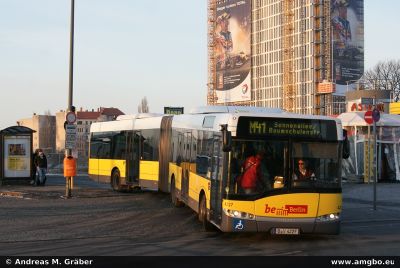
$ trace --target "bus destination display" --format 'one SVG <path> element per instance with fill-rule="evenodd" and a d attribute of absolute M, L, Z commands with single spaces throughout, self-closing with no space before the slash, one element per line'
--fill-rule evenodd
<path fill-rule="evenodd" d="M 329 140 L 337 139 L 337 134 L 335 130 L 335 121 L 328 121 L 304 119 L 276 118 L 263 118 L 241 117 L 239 119 L 237 134 L 238 137 L 243 137 L 256 136 L 261 137 L 265 136 L 284 137 L 290 137 L 297 138 L 295 137 Z"/>

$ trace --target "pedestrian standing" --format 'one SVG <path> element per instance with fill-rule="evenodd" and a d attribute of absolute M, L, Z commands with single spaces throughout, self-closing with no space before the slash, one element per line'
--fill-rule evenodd
<path fill-rule="evenodd" d="M 43 152 L 43 150 L 42 149 L 38 149 L 38 153 L 36 156 L 34 161 L 38 176 L 36 176 L 36 181 L 35 185 L 39 186 L 40 185 L 44 186 L 46 181 L 47 165 L 47 158 Z"/>

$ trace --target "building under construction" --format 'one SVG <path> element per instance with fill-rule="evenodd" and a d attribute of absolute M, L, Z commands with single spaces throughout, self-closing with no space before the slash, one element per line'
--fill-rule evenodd
<path fill-rule="evenodd" d="M 363 0 L 208 0 L 208 105 L 246 105 L 282 108 L 291 112 L 322 115 L 337 114 L 345 111 L 345 92 L 349 85 L 357 81 L 363 73 L 364 59 Z"/>

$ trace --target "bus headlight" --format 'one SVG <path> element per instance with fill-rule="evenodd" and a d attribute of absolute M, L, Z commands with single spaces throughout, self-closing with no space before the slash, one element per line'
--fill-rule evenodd
<path fill-rule="evenodd" d="M 338 213 L 330 213 L 332 214 L 328 214 L 317 217 L 317 219 L 316 220 L 320 222 L 335 221 L 340 219 L 340 214 Z"/>
<path fill-rule="evenodd" d="M 245 219 L 254 220 L 255 218 L 254 214 L 238 211 L 236 210 L 224 209 L 224 213 L 228 216 L 234 218 Z"/>

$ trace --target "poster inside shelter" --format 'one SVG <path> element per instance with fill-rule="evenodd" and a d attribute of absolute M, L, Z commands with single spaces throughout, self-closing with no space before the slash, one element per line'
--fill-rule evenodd
<path fill-rule="evenodd" d="M 29 177 L 31 173 L 31 167 L 30 163 L 31 157 L 30 140 L 30 136 L 9 136 L 4 138 L 4 176 L 9 178 L 16 177 Z"/>

